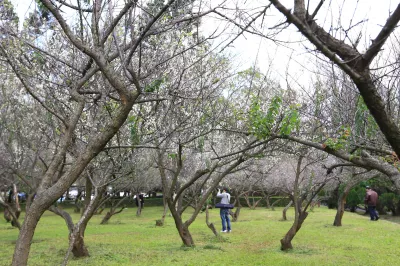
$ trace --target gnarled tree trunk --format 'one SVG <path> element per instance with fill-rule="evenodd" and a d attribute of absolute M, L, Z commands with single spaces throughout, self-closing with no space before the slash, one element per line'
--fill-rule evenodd
<path fill-rule="evenodd" d="M 296 234 L 300 229 L 304 221 L 307 217 L 308 216 L 308 212 L 304 211 L 300 211 L 300 212 L 297 216 L 292 226 L 283 239 L 281 239 L 281 250 L 286 251 L 284 250 L 292 249 L 293 247 L 291 243 L 292 240 Z"/>

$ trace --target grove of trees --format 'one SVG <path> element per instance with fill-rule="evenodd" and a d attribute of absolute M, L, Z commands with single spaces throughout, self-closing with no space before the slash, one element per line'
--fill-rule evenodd
<path fill-rule="evenodd" d="M 135 0 L 37 0 L 24 17 L 19 17 L 12 0 L 0 0 L 0 199 L 5 218 L 20 230 L 11 265 L 27 265 L 35 229 L 43 213 L 50 210 L 65 220 L 69 233 L 65 238 L 70 243 L 63 264 L 67 264 L 71 252 L 76 257 L 90 256 L 84 241 L 85 231 L 91 218 L 102 211 L 114 192 L 123 192 L 131 197 L 150 192 L 158 192 L 163 195 L 164 213 L 160 213 L 160 226 L 167 213 L 171 214 L 183 245 L 192 247 L 196 243 L 190 232 L 190 226 L 202 210 L 207 209 L 219 186 L 230 187 L 238 211 L 234 214 L 237 220 L 244 201 L 251 208 L 257 208 L 262 200 L 269 204 L 270 197 L 287 198 L 295 207 L 294 223 L 281 241 L 281 250 L 293 249 L 291 242 L 307 218 L 308 212 L 320 195 L 336 195 L 337 214 L 332 225 L 341 226 L 345 207 L 362 204 L 363 185 L 370 184 L 381 191 L 382 210 L 399 215 L 400 161 L 400 103 L 397 25 L 400 19 L 400 5 L 392 7 L 388 4 L 388 16 L 382 16 L 381 27 L 376 36 L 368 36 L 368 13 L 363 21 L 354 16 L 368 4 L 358 3 L 352 17 L 346 17 L 344 9 L 355 4 L 344 1 L 339 8 L 330 1 L 285 1 L 285 5 L 278 0 L 255 1 Z M 306 85 L 292 79 L 290 71 L 274 76 L 273 64 L 257 64 L 257 52 L 253 66 L 239 66 L 233 53 L 235 44 L 247 36 L 255 36 L 264 43 L 291 48 L 293 43 L 282 41 L 286 35 L 296 36 L 293 52 L 305 54 L 316 64 L 308 68 Z M 75 203 L 81 219 L 73 222 L 70 213 L 57 205 L 57 201 L 77 184 L 81 189 Z M 102 221 L 106 222 L 123 209 L 125 198 L 114 202 Z M 19 191 L 26 193 L 24 221 L 19 221 L 20 212 Z M 139 203 L 136 215 L 146 215 Z"/>

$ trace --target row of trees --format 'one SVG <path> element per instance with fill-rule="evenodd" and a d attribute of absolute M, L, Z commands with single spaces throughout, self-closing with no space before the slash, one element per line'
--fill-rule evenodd
<path fill-rule="evenodd" d="M 398 156 L 400 149 L 398 122 L 400 117 L 398 92 L 394 88 L 397 83 L 397 62 L 390 61 L 391 57 L 373 61 L 391 37 L 400 18 L 400 6 L 391 14 L 378 36 L 361 54 L 350 34 L 359 30 L 356 20 L 347 28 L 340 25 L 337 33 L 345 33 L 341 39 L 318 24 L 319 11 L 324 1 L 314 6 L 295 0 L 292 9 L 288 9 L 276 0 L 252 10 L 230 9 L 227 0 L 218 5 L 190 0 L 148 1 L 144 4 L 137 1 L 78 1 L 72 4 L 65 1 L 40 0 L 21 28 L 11 2 L 2 0 L 0 10 L 0 74 L 3 80 L 0 100 L 1 110 L 0 177 L 6 185 L 16 184 L 28 192 L 26 213 L 15 248 L 13 265 L 26 265 L 35 228 L 42 214 L 48 209 L 65 219 L 70 233 L 70 247 L 63 262 L 67 264 L 70 251 L 77 257 L 90 254 L 84 244 L 84 233 L 90 219 L 106 199 L 104 193 L 108 185 L 137 193 L 157 187 L 163 189 L 165 212 L 170 211 L 182 241 L 187 246 L 195 245 L 189 228 L 216 188 L 223 183 L 235 188 L 236 195 L 246 197 L 257 187 L 266 199 L 272 195 L 288 195 L 295 208 L 295 221 L 281 243 L 282 250 L 292 248 L 291 241 L 305 220 L 312 200 L 325 187 L 333 189 L 345 185 L 334 224 L 340 226 L 346 197 L 350 190 L 360 182 L 380 175 L 389 178 L 394 190 L 400 187 Z M 328 61 L 320 60 L 318 70 L 308 88 L 288 82 L 284 87 L 264 70 L 254 68 L 238 71 L 225 51 L 241 34 L 255 34 L 269 40 L 276 40 L 279 32 L 286 30 L 287 24 L 294 25 L 311 44 L 316 56 L 326 56 Z M 74 223 L 68 213 L 52 204 L 75 182 L 84 183 L 86 195 L 80 220 Z M 226 21 L 240 32 L 230 35 L 218 29 L 205 37 L 201 21 L 205 17 L 213 16 Z M 266 28 L 264 17 L 279 10 L 286 20 Z M 193 209 L 188 219 L 181 216 L 188 207 Z"/>

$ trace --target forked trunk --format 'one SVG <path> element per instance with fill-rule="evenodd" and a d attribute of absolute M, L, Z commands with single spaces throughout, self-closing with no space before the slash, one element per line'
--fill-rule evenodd
<path fill-rule="evenodd" d="M 308 216 L 308 212 L 301 212 L 298 219 L 296 221 L 296 218 L 292 226 L 283 239 L 281 239 L 281 250 L 284 251 L 290 249 L 294 248 L 293 247 L 291 242 L 293 238 L 294 238 L 296 234 L 300 229 L 304 221 L 307 217 Z"/>

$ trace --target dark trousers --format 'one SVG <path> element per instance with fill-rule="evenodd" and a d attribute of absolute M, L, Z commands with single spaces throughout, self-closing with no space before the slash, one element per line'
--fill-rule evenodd
<path fill-rule="evenodd" d="M 376 211 L 376 206 L 368 206 L 368 210 L 371 218 L 371 220 L 376 220 L 378 219 L 378 215 Z"/>

